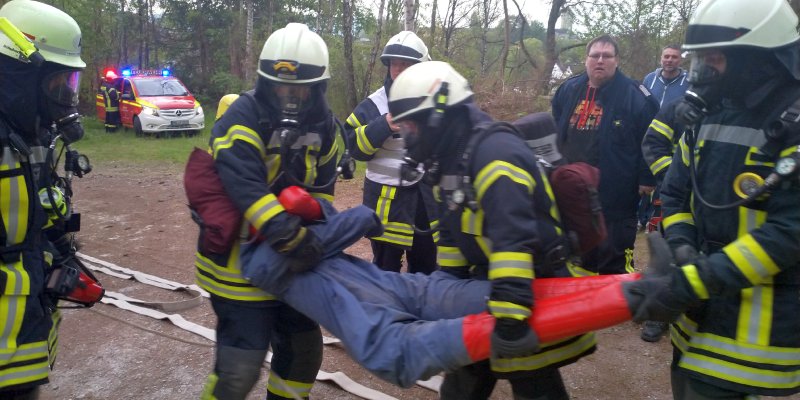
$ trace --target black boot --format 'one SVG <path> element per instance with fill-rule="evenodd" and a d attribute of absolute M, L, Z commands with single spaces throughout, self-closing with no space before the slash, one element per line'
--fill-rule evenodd
<path fill-rule="evenodd" d="M 648 342 L 658 342 L 665 333 L 668 332 L 669 327 L 667 323 L 663 322 L 651 321 L 645 321 L 643 325 L 644 325 L 641 335 L 641 339 Z"/>

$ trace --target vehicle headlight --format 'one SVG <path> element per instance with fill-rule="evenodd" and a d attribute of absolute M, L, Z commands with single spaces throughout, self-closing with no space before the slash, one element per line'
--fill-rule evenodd
<path fill-rule="evenodd" d="M 154 116 L 159 116 L 158 109 L 156 108 L 145 106 L 143 106 L 142 109 L 142 113 L 143 113 Z"/>
<path fill-rule="evenodd" d="M 199 116 L 203 116 L 204 114 L 202 106 L 198 106 L 196 110 L 197 115 Z"/>

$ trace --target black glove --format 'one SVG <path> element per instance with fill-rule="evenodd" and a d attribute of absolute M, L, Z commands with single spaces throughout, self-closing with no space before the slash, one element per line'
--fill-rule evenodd
<path fill-rule="evenodd" d="M 682 269 L 676 267 L 668 244 L 657 232 L 647 236 L 650 252 L 650 257 L 648 268 L 639 281 L 627 282 L 623 283 L 623 292 L 634 321 L 638 322 L 651 321 L 672 322 L 678 318 L 696 297 L 684 275 Z"/>
<path fill-rule="evenodd" d="M 538 337 L 528 324 L 527 320 L 522 321 L 508 318 L 499 318 L 496 322 L 491 338 L 491 358 L 495 359 L 500 358 L 518 358 L 532 355 L 540 350 L 540 346 Z"/>
<path fill-rule="evenodd" d="M 693 246 L 686 244 L 677 247 L 674 251 L 674 256 L 676 265 L 681 266 L 686 264 L 693 263 L 699 256 L 698 252 Z"/>
<path fill-rule="evenodd" d="M 287 235 L 269 244 L 279 253 L 287 257 L 290 263 L 289 268 L 291 271 L 297 273 L 309 270 L 321 262 L 323 254 L 323 245 L 317 236 L 310 230 L 298 224 L 294 230 Z"/>

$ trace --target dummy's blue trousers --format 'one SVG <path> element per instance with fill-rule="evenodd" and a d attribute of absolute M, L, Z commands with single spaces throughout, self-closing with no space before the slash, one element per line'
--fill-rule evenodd
<path fill-rule="evenodd" d="M 462 338 L 462 316 L 484 312 L 491 287 L 487 281 L 458 280 L 443 272 L 436 272 L 429 276 L 420 274 L 400 274 L 383 271 L 367 261 L 344 254 L 343 249 L 381 226 L 373 210 L 360 206 L 338 213 L 327 203 L 322 201 L 327 222 L 308 227 L 321 239 L 326 250 L 324 261 L 312 270 L 297 275 L 290 272 L 285 258 L 265 243 L 251 243 L 242 245 L 241 262 L 243 274 L 254 285 L 277 296 L 283 301 L 317 322 L 342 341 L 347 351 L 356 361 L 379 377 L 399 386 L 408 387 L 420 379 L 425 379 L 440 372 L 472 364 Z"/>

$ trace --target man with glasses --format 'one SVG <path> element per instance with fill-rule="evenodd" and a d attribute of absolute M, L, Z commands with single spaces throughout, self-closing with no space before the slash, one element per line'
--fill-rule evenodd
<path fill-rule="evenodd" d="M 590 41 L 587 46 L 586 71 L 564 82 L 558 89 L 552 101 L 552 111 L 558 125 L 558 142 L 561 152 L 569 162 L 586 162 L 599 168 L 601 172 L 599 192 L 609 237 L 595 249 L 583 257 L 582 268 L 587 269 L 586 273 L 617 274 L 633 272 L 633 246 L 635 241 L 637 220 L 636 215 L 638 201 L 641 195 L 651 193 L 655 185 L 655 179 L 644 162 L 640 148 L 643 136 L 659 107 L 658 103 L 645 88 L 623 74 L 618 68 L 619 57 L 618 46 L 614 39 L 607 35 L 603 35 Z"/>

